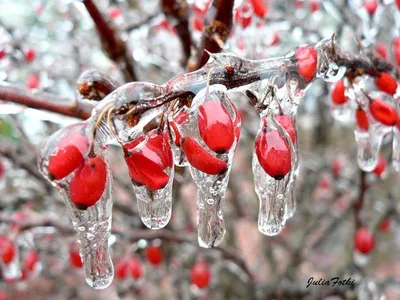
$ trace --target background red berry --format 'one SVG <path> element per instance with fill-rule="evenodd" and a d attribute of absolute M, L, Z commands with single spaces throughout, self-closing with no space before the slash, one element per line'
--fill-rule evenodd
<path fill-rule="evenodd" d="M 356 249 L 360 252 L 364 254 L 368 253 L 373 249 L 375 244 L 375 240 L 373 235 L 371 231 L 367 228 L 362 227 L 357 230 L 354 239 L 354 244 Z"/>
<path fill-rule="evenodd" d="M 145 252 L 146 258 L 149 263 L 153 265 L 160 265 L 163 261 L 163 253 L 160 247 L 156 246 L 150 246 L 146 248 Z"/>
<path fill-rule="evenodd" d="M 201 260 L 196 262 L 193 266 L 191 270 L 191 282 L 199 288 L 201 289 L 207 287 L 209 284 L 211 277 L 211 271 L 207 261 L 203 260 Z"/>

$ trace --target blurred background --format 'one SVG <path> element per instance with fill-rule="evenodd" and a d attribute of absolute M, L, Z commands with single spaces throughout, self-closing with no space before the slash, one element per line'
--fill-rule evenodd
<path fill-rule="evenodd" d="M 197 242 L 196 188 L 187 169 L 178 168 L 175 175 L 172 219 L 165 229 L 154 231 L 145 228 L 140 219 L 127 168 L 118 146 L 110 146 L 107 154 L 113 173 L 113 225 L 110 241 L 116 276 L 111 286 L 103 291 L 92 290 L 86 283 L 72 225 L 60 194 L 39 172 L 36 160 L 42 143 L 55 131 L 88 116 L 96 103 L 82 98 L 77 91 L 77 80 L 83 71 L 97 69 L 107 74 L 119 85 L 132 81 L 145 81 L 161 84 L 178 75 L 200 67 L 197 57 L 202 48 L 204 21 L 212 1 L 204 0 L 116 0 L 76 1 L 72 0 L 26 1 L 0 0 L 0 101 L 0 158 L 0 246 L 1 262 L 0 299 L 316 299 L 400 299 L 400 243 L 398 174 L 390 166 L 392 136 L 383 138 L 380 168 L 368 173 L 361 171 L 357 163 L 353 113 L 341 112 L 337 121 L 331 98 L 331 84 L 315 79 L 299 107 L 297 123 L 299 129 L 300 173 L 296 185 L 297 211 L 277 237 L 267 237 L 257 231 L 258 199 L 254 191 L 251 162 L 259 118 L 246 97 L 237 95 L 233 98 L 241 113 L 243 122 L 240 143 L 236 152 L 226 197 L 224 213 L 227 230 L 224 240 L 217 249 L 201 249 Z M 223 50 L 250 59 L 262 59 L 283 56 L 293 48 L 303 44 L 313 44 L 336 33 L 337 41 L 343 52 L 358 53 L 363 49 L 381 56 L 393 65 L 400 64 L 400 50 L 396 50 L 393 43 L 400 34 L 400 1 L 346 0 L 235 0 L 230 35 L 218 42 Z M 357 219 L 374 234 L 375 242 L 373 252 L 362 254 L 353 247 Z M 355 279 L 355 285 L 307 286 L 310 277 L 329 280 L 334 277 Z M 18 259 L 19 270 L 8 273 L 7 260 Z M 80 115 L 70 107 L 81 107 Z M 224 5 L 232 1 L 215 0 Z"/>

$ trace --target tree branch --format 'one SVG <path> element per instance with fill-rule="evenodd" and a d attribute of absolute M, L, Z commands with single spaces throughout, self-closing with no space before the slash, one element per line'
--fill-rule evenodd
<path fill-rule="evenodd" d="M 125 43 L 120 36 L 116 29 L 102 14 L 96 5 L 93 0 L 83 0 L 83 4 L 84 4 L 88 12 L 92 18 L 96 26 L 104 50 L 114 62 L 118 64 L 122 68 L 125 78 L 127 82 L 133 81 L 137 81 L 136 75 L 134 71 L 133 60 L 132 56 L 128 50 Z"/>
<path fill-rule="evenodd" d="M 83 108 L 79 107 L 76 101 L 65 98 L 48 93 L 40 92 L 33 93 L 29 90 L 24 88 L 19 87 L 15 85 L 4 82 L 0 82 L 0 100 L 21 104 L 31 108 L 39 109 L 57 113 L 67 116 L 69 116 L 81 119 L 86 119 L 90 117 L 90 112 L 85 111 Z"/>

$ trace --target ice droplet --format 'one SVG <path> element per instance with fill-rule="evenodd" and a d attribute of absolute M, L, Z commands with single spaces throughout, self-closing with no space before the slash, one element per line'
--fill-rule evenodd
<path fill-rule="evenodd" d="M 188 111 L 188 118 L 182 123 L 177 125 L 182 138 L 189 137 L 194 138 L 199 145 L 212 155 L 217 158 L 227 163 L 227 169 L 216 175 L 211 175 L 201 171 L 189 164 L 191 175 L 197 186 L 198 190 L 197 200 L 198 218 L 198 241 L 200 246 L 206 248 L 217 246 L 222 240 L 226 230 L 223 215 L 223 208 L 226 190 L 228 183 L 234 153 L 237 144 L 241 126 L 240 117 L 238 112 L 226 93 L 226 87 L 221 85 L 213 85 L 200 91 L 193 100 L 191 108 Z M 219 101 L 227 111 L 233 123 L 235 134 L 234 141 L 229 150 L 225 153 L 219 154 L 214 152 L 208 147 L 200 136 L 198 122 L 198 107 L 207 100 Z"/>
<path fill-rule="evenodd" d="M 171 217 L 172 209 L 172 189 L 174 174 L 174 168 L 172 167 L 170 171 L 168 184 L 164 188 L 157 190 L 152 190 L 144 185 L 132 184 L 136 196 L 139 212 L 140 217 L 145 226 L 151 229 L 160 229 L 166 226 L 169 222 Z"/>

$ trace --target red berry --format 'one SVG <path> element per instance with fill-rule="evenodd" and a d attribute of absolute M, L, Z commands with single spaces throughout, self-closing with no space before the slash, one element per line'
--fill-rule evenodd
<path fill-rule="evenodd" d="M 324 177 L 320 180 L 319 187 L 322 189 L 328 189 L 330 186 L 330 182 L 328 178 Z"/>
<path fill-rule="evenodd" d="M 49 159 L 48 171 L 51 176 L 58 180 L 65 177 L 71 173 L 81 165 L 83 161 L 89 146 L 88 136 L 82 134 L 82 126 L 75 126 L 71 132 L 65 137 L 60 141 L 53 151 Z"/>
<path fill-rule="evenodd" d="M 197 261 L 193 266 L 191 270 L 191 282 L 201 289 L 207 287 L 209 284 L 211 276 L 211 272 L 210 268 L 208 264 L 205 260 L 200 260 L 202 261 Z"/>
<path fill-rule="evenodd" d="M 110 9 L 109 14 L 109 15 L 111 19 L 115 19 L 119 17 L 121 15 L 121 11 L 120 8 L 116 7 L 114 7 Z"/>
<path fill-rule="evenodd" d="M 73 243 L 70 248 L 70 264 L 75 267 L 78 268 L 82 268 L 83 264 L 82 259 L 79 253 L 79 249 L 77 243 Z"/>
<path fill-rule="evenodd" d="M 318 0 L 310 0 L 310 4 L 309 2 L 311 12 L 315 12 L 319 10 L 320 8 L 320 1 Z"/>
<path fill-rule="evenodd" d="M 248 14 L 249 7 L 246 5 L 242 6 L 241 6 L 236 10 L 235 19 L 238 24 L 239 24 L 244 28 L 248 27 L 251 23 L 252 19 L 252 16 Z"/>
<path fill-rule="evenodd" d="M 39 87 L 40 81 L 39 76 L 35 74 L 30 74 L 32 75 L 29 75 L 26 81 L 26 86 L 30 89 L 37 89 Z"/>
<path fill-rule="evenodd" d="M 34 50 L 30 48 L 31 49 L 27 49 L 24 54 L 25 58 L 25 60 L 29 63 L 33 62 L 35 60 L 36 56 L 36 54 Z"/>
<path fill-rule="evenodd" d="M 25 257 L 24 264 L 25 268 L 30 272 L 34 271 L 37 263 L 39 262 L 39 257 L 38 253 L 34 250 L 32 250 L 28 252 Z"/>
<path fill-rule="evenodd" d="M 331 96 L 333 103 L 335 103 L 337 105 L 341 105 L 347 102 L 348 98 L 345 95 L 345 86 L 343 80 L 340 80 L 334 84 L 333 87 Z"/>
<path fill-rule="evenodd" d="M 292 141 L 292 143 L 295 143 L 296 141 L 296 133 L 295 131 L 293 122 L 291 117 L 287 115 L 276 115 L 275 118 L 278 123 L 287 131 Z"/>
<path fill-rule="evenodd" d="M 369 123 L 366 112 L 361 108 L 360 107 L 356 109 L 355 114 L 356 121 L 357 127 L 363 131 L 367 131 L 369 127 Z"/>
<path fill-rule="evenodd" d="M 386 232 L 390 231 L 391 223 L 390 224 L 390 219 L 385 219 L 380 223 L 379 228 L 382 232 Z"/>
<path fill-rule="evenodd" d="M 7 294 L 3 291 L 0 291 L 0 300 L 8 300 Z"/>
<path fill-rule="evenodd" d="M 204 30 L 203 29 L 203 19 L 199 17 L 195 17 L 193 22 L 193 26 L 195 30 L 200 31 Z"/>
<path fill-rule="evenodd" d="M 219 101 L 215 100 L 211 100 L 206 102 L 199 107 L 198 122 L 199 131 L 200 135 L 208 147 L 213 151 L 217 153 L 223 153 L 227 151 L 231 148 L 234 141 L 234 130 L 232 121 L 230 116 L 228 112 L 224 106 Z"/>
<path fill-rule="evenodd" d="M 141 262 L 138 258 L 134 257 L 129 260 L 129 270 L 132 277 L 137 280 L 138 279 L 141 277 L 142 277 L 143 272 L 142 270 L 142 266 Z"/>
<path fill-rule="evenodd" d="M 76 172 L 70 183 L 70 194 L 71 200 L 75 205 L 79 207 L 84 208 L 94 205 L 102 196 L 106 186 L 107 176 L 107 165 L 101 156 L 97 156 L 93 158 L 88 157 L 84 163 Z"/>
<path fill-rule="evenodd" d="M 263 18 L 267 15 L 268 11 L 266 6 L 264 2 L 264 0 L 251 0 L 252 6 L 253 4 L 254 13 L 261 18 Z"/>
<path fill-rule="evenodd" d="M 175 143 L 176 145 L 180 145 L 181 141 L 181 137 L 180 135 L 176 124 L 177 124 L 181 125 L 188 117 L 188 113 L 184 111 L 182 111 L 172 120 L 174 121 L 169 122 L 169 124 L 174 132 L 175 136 Z"/>
<path fill-rule="evenodd" d="M 392 106 L 380 99 L 375 99 L 370 102 L 369 107 L 371 114 L 375 120 L 385 125 L 389 126 L 393 126 L 397 123 L 398 115 L 396 111 Z"/>
<path fill-rule="evenodd" d="M 274 32 L 270 45 L 273 46 L 278 45 L 280 42 L 280 37 L 278 33 L 276 32 Z"/>
<path fill-rule="evenodd" d="M 0 162 L 0 178 L 2 178 L 5 172 L 4 164 L 3 163 L 1 159 Z"/>
<path fill-rule="evenodd" d="M 375 78 L 375 82 L 377 87 L 382 91 L 392 95 L 395 94 L 398 86 L 396 79 L 389 74 L 385 72 L 382 72 L 379 76 Z"/>
<path fill-rule="evenodd" d="M 0 252 L 1 258 L 4 264 L 8 264 L 12 262 L 16 254 L 16 244 L 8 237 L 3 235 L 3 236 L 0 237 Z"/>
<path fill-rule="evenodd" d="M 291 171 L 291 153 L 289 147 L 287 143 L 277 130 L 273 130 L 269 131 L 262 130 L 256 139 L 255 144 L 255 148 L 257 157 L 260 164 L 266 173 L 277 180 L 280 180 Z"/>
<path fill-rule="evenodd" d="M 372 233 L 368 228 L 364 228 L 362 227 L 357 230 L 355 234 L 354 239 L 355 248 L 360 252 L 364 254 L 366 254 L 370 252 L 374 247 L 375 242 L 374 237 Z"/>
<path fill-rule="evenodd" d="M 116 265 L 115 269 L 116 269 L 115 273 L 116 277 L 120 279 L 124 279 L 127 277 L 128 273 L 128 261 L 124 259 L 117 262 Z"/>
<path fill-rule="evenodd" d="M 386 167 L 386 162 L 385 158 L 381 155 L 379 155 L 378 161 L 377 165 L 373 171 L 377 176 L 381 176 L 384 171 L 385 171 Z"/>
<path fill-rule="evenodd" d="M 317 58 L 317 52 L 313 47 L 309 46 L 302 46 L 297 49 L 295 53 L 298 66 L 298 69 L 299 75 L 303 77 L 307 82 L 312 80 L 314 77 L 316 72 L 318 59 Z"/>
<path fill-rule="evenodd" d="M 395 1 L 398 8 L 400 11 L 400 0 L 397 0 Z"/>
<path fill-rule="evenodd" d="M 365 0 L 364 5 L 365 8 L 370 15 L 373 15 L 375 13 L 378 6 L 378 2 L 375 0 Z"/>
<path fill-rule="evenodd" d="M 155 265 L 159 265 L 162 263 L 163 259 L 163 253 L 160 247 L 156 246 L 149 246 L 145 251 L 146 258 L 150 264 Z"/>
<path fill-rule="evenodd" d="M 397 64 L 400 66 L 400 37 L 398 37 L 393 40 L 393 53 Z"/>
<path fill-rule="evenodd" d="M 215 175 L 221 173 L 227 169 L 227 163 L 224 161 L 216 158 L 211 154 L 204 149 L 194 138 L 190 137 L 186 137 L 181 140 L 181 147 L 187 158 L 190 164 L 195 168 L 203 172 L 211 175 Z"/>
<path fill-rule="evenodd" d="M 386 59 L 387 57 L 387 49 L 386 47 L 383 43 L 379 43 L 379 41 L 376 45 L 375 49 L 378 54 L 383 58 Z"/>
<path fill-rule="evenodd" d="M 332 171 L 335 176 L 339 176 L 341 172 L 341 164 L 340 159 L 339 161 L 338 159 L 334 161 L 332 165 Z"/>
<path fill-rule="evenodd" d="M 5 49 L 0 49 L 0 60 L 4 58 L 5 57 L 7 53 L 6 53 Z"/>
<path fill-rule="evenodd" d="M 139 184 L 142 184 L 153 190 L 157 190 L 165 187 L 169 181 L 169 175 L 162 171 L 167 168 L 171 168 L 173 164 L 172 151 L 169 142 L 168 132 L 166 131 L 159 133 L 156 129 L 146 134 L 145 138 L 143 139 L 143 143 L 135 143 L 135 141 L 129 145 L 135 146 L 131 149 L 128 149 L 125 153 L 125 160 L 128 166 L 130 175 L 132 180 Z"/>

